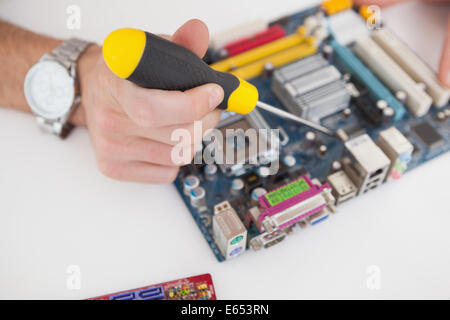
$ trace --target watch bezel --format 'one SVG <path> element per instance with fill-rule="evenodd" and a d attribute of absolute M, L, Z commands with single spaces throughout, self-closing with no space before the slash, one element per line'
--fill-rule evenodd
<path fill-rule="evenodd" d="M 73 107 L 74 103 L 76 99 L 76 94 L 74 77 L 66 67 L 57 60 L 43 59 L 30 68 L 30 69 L 26 75 L 24 83 L 24 91 L 26 99 L 30 107 L 32 112 L 36 115 L 45 119 L 53 121 L 66 117 L 70 112 Z M 57 65 L 58 67 L 62 69 L 70 80 L 72 85 L 71 99 L 71 103 L 67 107 L 67 108 L 57 113 L 46 112 L 46 111 L 36 105 L 33 97 L 31 91 L 31 80 L 36 73 L 49 64 Z"/>

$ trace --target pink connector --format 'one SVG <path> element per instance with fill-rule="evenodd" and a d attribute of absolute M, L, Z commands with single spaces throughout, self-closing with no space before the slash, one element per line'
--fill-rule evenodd
<path fill-rule="evenodd" d="M 262 212 L 259 216 L 260 223 L 267 218 L 272 218 L 278 229 L 282 229 L 291 225 L 323 209 L 327 204 L 327 200 L 321 195 L 325 189 L 330 189 L 328 183 L 321 185 L 316 185 L 310 180 L 308 176 L 304 175 L 298 179 L 276 189 L 259 197 L 258 200 Z M 299 204 L 308 199 L 312 200 L 303 207 Z M 262 231 L 262 224 L 258 224 L 261 226 L 260 231 Z"/>

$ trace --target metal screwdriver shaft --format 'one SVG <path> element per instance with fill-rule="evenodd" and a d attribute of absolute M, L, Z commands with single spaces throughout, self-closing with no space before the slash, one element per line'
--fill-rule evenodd
<path fill-rule="evenodd" d="M 283 118 L 290 119 L 317 130 L 323 133 L 331 136 L 335 136 L 335 133 L 329 129 L 326 128 L 320 125 L 302 118 L 301 118 L 290 113 L 270 105 L 260 101 L 256 102 L 256 106 L 271 113 L 275 114 Z"/>

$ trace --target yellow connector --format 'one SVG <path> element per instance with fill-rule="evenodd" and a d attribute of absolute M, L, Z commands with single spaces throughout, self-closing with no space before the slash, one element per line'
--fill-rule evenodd
<path fill-rule="evenodd" d="M 216 63 L 209 65 L 214 69 L 218 71 L 227 72 L 231 70 L 235 69 L 264 58 L 286 49 L 290 48 L 297 45 L 301 43 L 305 40 L 305 36 L 306 32 L 305 27 L 300 26 L 295 33 L 276 40 L 266 44 L 247 51 L 232 57 L 223 60 Z"/>
<path fill-rule="evenodd" d="M 332 15 L 341 11 L 352 8 L 353 4 L 353 0 L 324 0 L 321 5 L 323 10 L 329 15 Z"/>
<path fill-rule="evenodd" d="M 232 71 L 230 73 L 239 77 L 243 79 L 250 79 L 262 74 L 264 69 L 264 65 L 269 62 L 273 64 L 275 68 L 279 67 L 310 55 L 316 53 L 317 49 L 314 38 L 306 38 L 306 40 L 300 44 L 294 46 L 286 49 L 282 51 L 266 57 L 257 61 L 251 63 L 239 68 Z"/>

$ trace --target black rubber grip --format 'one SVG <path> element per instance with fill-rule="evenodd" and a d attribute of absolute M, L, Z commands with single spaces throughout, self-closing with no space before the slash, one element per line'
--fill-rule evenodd
<path fill-rule="evenodd" d="M 218 107 L 226 110 L 228 98 L 233 91 L 238 87 L 240 83 L 238 78 L 231 74 L 217 71 L 212 69 L 199 57 L 189 50 L 165 39 L 159 37 L 150 33 L 146 32 L 146 45 L 142 56 L 136 68 L 128 78 L 132 82 L 145 88 L 169 90 L 179 90 L 184 91 L 208 83 L 215 83 L 220 85 L 224 91 L 224 99 Z"/>

